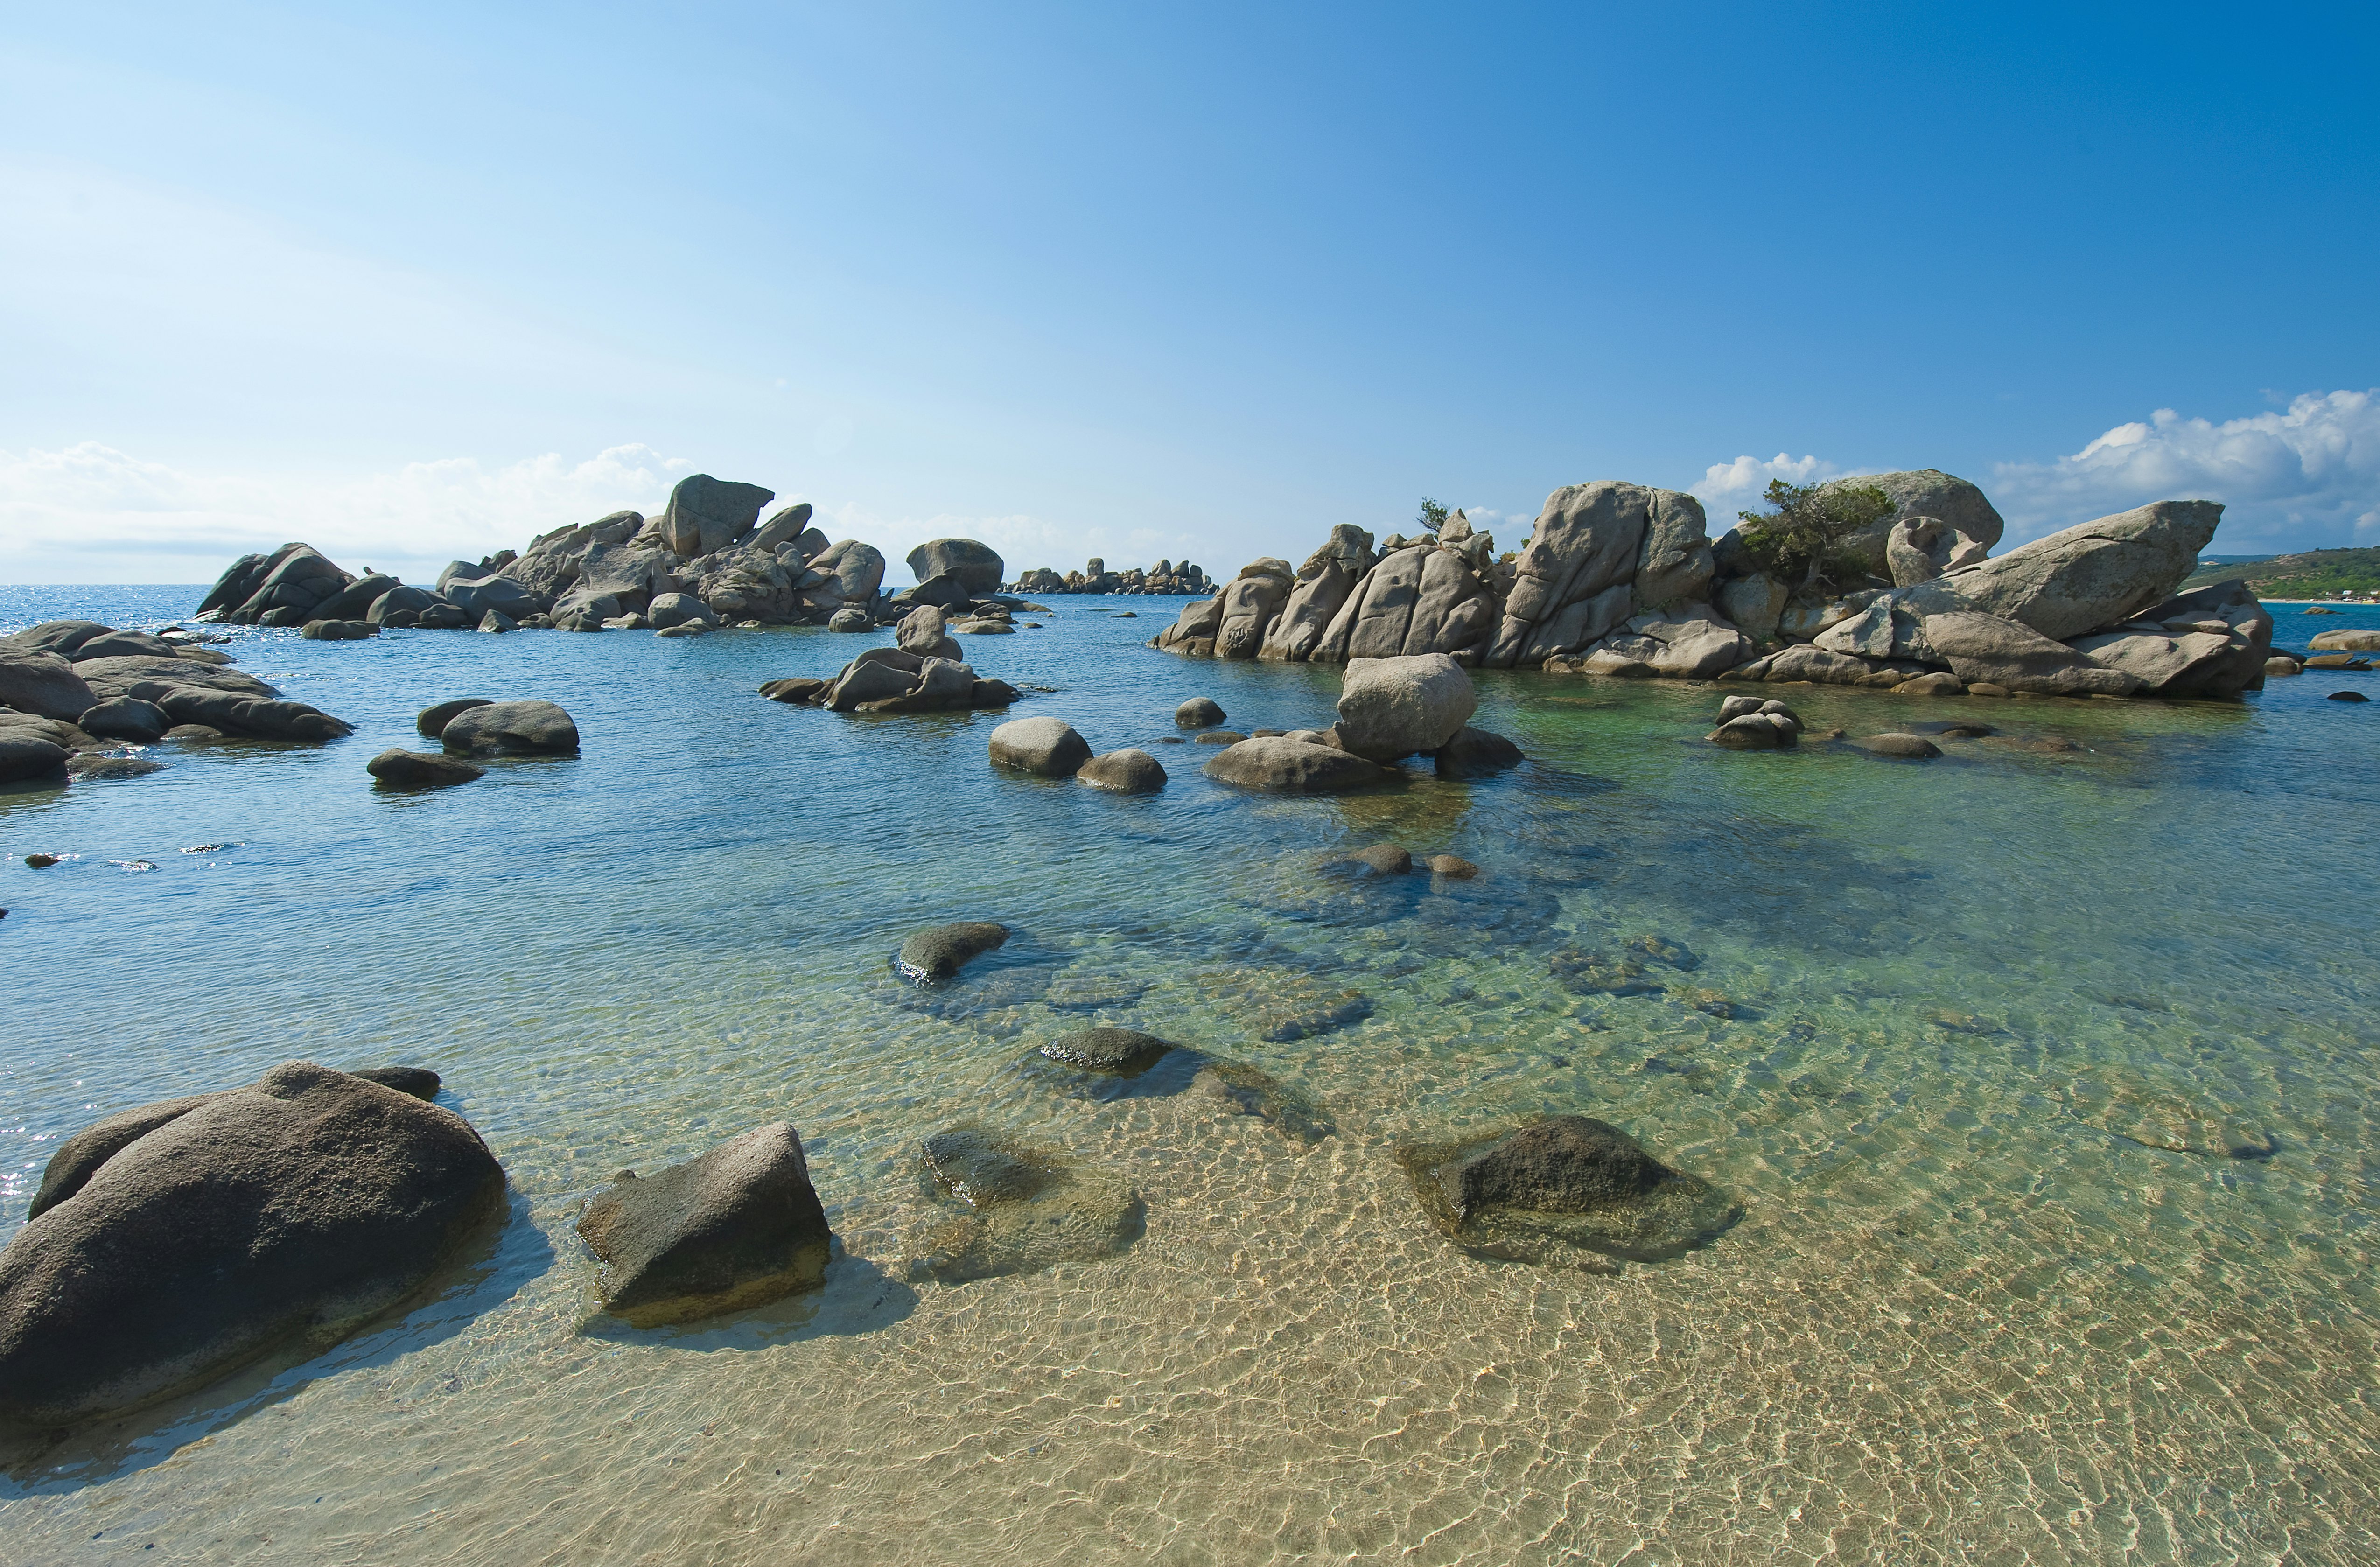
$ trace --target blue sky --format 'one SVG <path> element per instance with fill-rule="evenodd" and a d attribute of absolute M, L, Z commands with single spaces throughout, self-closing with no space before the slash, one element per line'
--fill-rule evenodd
<path fill-rule="evenodd" d="M 2371 110 L 2380 53 L 2372 8 L 1085 6 L 492 7 L 414 5 L 11 7 L 0 28 L 0 581 L 198 581 L 242 549 L 304 537 L 352 566 L 419 572 L 625 504 L 653 506 L 686 471 L 761 481 L 895 554 L 935 532 L 985 537 L 1017 567 L 1190 558 L 1220 574 L 1262 553 L 1300 558 L 1339 521 L 1394 530 L 1427 492 L 1517 541 L 1549 488 L 1605 477 L 1695 489 L 1723 521 L 1769 478 L 1932 465 L 1978 480 L 2024 537 L 2168 494 L 2229 501 L 2218 551 L 2380 542 L 2380 129 Z"/>

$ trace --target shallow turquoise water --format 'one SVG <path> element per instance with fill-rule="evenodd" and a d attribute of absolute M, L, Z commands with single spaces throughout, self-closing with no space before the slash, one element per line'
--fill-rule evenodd
<path fill-rule="evenodd" d="M 1483 674 L 1481 719 L 1531 755 L 1516 775 L 1332 800 L 1254 799 L 1208 784 L 1169 714 L 1206 693 L 1243 729 L 1327 720 L 1336 670 L 1187 662 L 1140 646 L 1179 602 L 1059 599 L 1044 630 L 966 640 L 970 656 L 1105 748 L 1143 744 L 1173 775 L 1164 795 L 1135 799 L 990 771 L 983 742 L 1002 715 L 856 719 L 761 701 L 762 678 L 828 673 L 873 639 L 786 629 L 707 637 L 400 634 L 357 645 L 241 633 L 240 664 L 359 726 L 336 747 L 175 752 L 151 778 L 0 794 L 0 943 L 13 984 L 0 1124 L 0 1208 L 12 1227 L 55 1139 L 114 1107 L 242 1080 L 281 1059 L 431 1064 L 510 1172 L 515 1213 L 494 1250 L 436 1302 L 315 1362 L 275 1367 L 20 1464 L 0 1483 L 0 1560 L 51 1561 L 155 1545 L 147 1561 L 1097 1560 L 2362 1561 L 2379 1554 L 2371 1219 L 2378 706 L 2323 700 L 2374 675 L 2309 674 L 2234 707 L 1784 692 L 1816 728 L 1981 717 L 2010 738 L 2077 741 L 2057 755 L 1977 739 L 1918 766 L 1828 747 L 1743 756 L 1704 746 L 1711 688 Z M 653 1167 L 780 1116 L 798 1124 L 844 1252 L 823 1294 L 702 1330 L 638 1334 L 596 1322 L 575 1210 L 618 1167 Z M 1480 1262 L 1426 1229 L 1390 1155 L 1397 1143 L 1550 1109 L 1597 1114 L 1742 1199 L 1746 1219 L 1709 1250 L 1609 1276 Z M 969 1117 L 1062 1144 L 1140 1187 L 1148 1233 L 1121 1258 L 957 1286 L 908 1282 L 903 1264 L 938 1212 L 913 1168 L 919 1136 Z M 1127 1023 L 1276 1074 L 1318 1098 L 1339 1132 L 1309 1151 L 1196 1095 L 1072 1098 L 1016 1063 L 1038 1038 L 1096 1020 Z M 434 699 L 548 696 L 578 718 L 582 758 L 501 764 L 480 784 L 415 798 L 377 796 L 360 768 Z M 1548 956 L 1650 933 L 1700 954 L 1673 994 L 1617 999 L 1565 990 Z M 910 929 L 997 917 L 1017 937 L 948 992 L 903 987 L 887 957 Z M 67 613 L 151 625 L 197 602 L 196 589 L 3 589 L 0 629 Z M 1318 868 L 1325 850 L 1382 839 L 1478 861 L 1477 882 L 1355 885 Z M 2380 616 L 2278 614 L 2282 645 Z M 82 856 L 37 874 L 34 849 Z"/>

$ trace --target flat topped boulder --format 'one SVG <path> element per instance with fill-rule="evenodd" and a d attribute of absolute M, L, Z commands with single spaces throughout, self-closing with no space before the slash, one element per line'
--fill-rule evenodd
<path fill-rule="evenodd" d="M 468 708 L 450 718 L 438 735 L 446 752 L 456 754 L 505 755 L 573 754 L 579 750 L 579 734 L 569 713 L 552 702 L 533 699 L 491 703 Z"/>
<path fill-rule="evenodd" d="M 940 982 L 953 978 L 965 964 L 1004 944 L 1009 935 L 1008 928 L 996 922 L 971 921 L 948 924 L 919 930 L 907 938 L 900 950 L 896 965 L 904 975 L 917 983 Z"/>
<path fill-rule="evenodd" d="M 441 739 L 449 722 L 466 711 L 494 705 L 490 698 L 467 698 L 445 701 L 421 711 L 417 716 L 416 725 L 418 733 L 427 738 Z"/>
<path fill-rule="evenodd" d="M 1120 1027 L 1101 1026 L 1075 1031 L 1043 1043 L 1039 1048 L 1040 1056 L 1079 1069 L 1126 1077 L 1141 1075 L 1174 1048 L 1169 1041 L 1141 1031 Z"/>
<path fill-rule="evenodd" d="M 1099 756 L 1083 764 L 1075 773 L 1076 781 L 1118 794 L 1149 794 L 1164 789 L 1169 778 L 1161 764 L 1145 751 L 1128 747 Z"/>
<path fill-rule="evenodd" d="M 1218 781 L 1251 790 L 1306 794 L 1338 793 L 1377 784 L 1394 776 L 1390 771 L 1342 749 L 1285 736 L 1247 739 L 1226 747 L 1206 764 L 1204 771 Z"/>
<path fill-rule="evenodd" d="M 821 1283 L 833 1242 L 795 1127 L 782 1121 L 744 1134 L 693 1160 L 647 1176 L 626 1175 L 588 1204 L 576 1227 L 601 1262 L 599 1286 L 606 1311 L 644 1328 L 747 1308 Z"/>
<path fill-rule="evenodd" d="M 1002 558 L 988 546 L 973 540 L 947 538 L 929 541 L 911 551 L 905 560 L 919 585 L 939 577 L 947 579 L 972 599 L 998 592 L 1005 571 Z"/>
<path fill-rule="evenodd" d="M 990 759 L 996 765 L 1048 777 L 1071 777 L 1093 756 L 1088 744 L 1071 726 L 1056 717 L 1047 715 L 1007 722 L 995 728 L 989 740 Z"/>
<path fill-rule="evenodd" d="M 1484 1256 L 1536 1262 L 1576 1260 L 1580 1251 L 1632 1260 L 1654 1260 L 1675 1256 L 1713 1240 L 1742 1215 L 1739 1207 L 1706 1184 L 1661 1163 L 1626 1134 L 1597 1119 L 1561 1114 L 1453 1143 L 1411 1146 L 1399 1152 L 1427 1214 L 1463 1247 Z"/>
<path fill-rule="evenodd" d="M 206 1380 L 291 1339 L 323 1342 L 345 1335 L 419 1289 L 501 1197 L 504 1173 L 474 1131 L 452 1111 L 346 1073 L 296 1061 L 275 1068 L 247 1087 L 147 1110 L 170 1111 L 148 1126 L 118 1124 L 99 1139 L 112 1144 L 63 1197 L 43 1187 L 48 1203 L 0 1252 L 0 1422 L 52 1428 L 136 1405 Z"/>
<path fill-rule="evenodd" d="M 475 781 L 486 775 L 484 767 L 443 753 L 419 753 L 395 747 L 377 755 L 366 764 L 366 771 L 379 784 L 396 789 L 436 789 Z"/>

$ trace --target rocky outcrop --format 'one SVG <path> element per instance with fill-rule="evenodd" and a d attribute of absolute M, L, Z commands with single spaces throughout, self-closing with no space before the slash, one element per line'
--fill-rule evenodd
<path fill-rule="evenodd" d="M 1385 553 L 1379 561 L 1349 592 L 1347 599 L 1308 656 L 1315 662 L 1348 662 L 1433 654 L 1459 655 L 1475 662 L 1494 627 L 1499 609 L 1499 597 L 1475 563 L 1475 553 L 1456 545 L 1427 540 Z"/>
<path fill-rule="evenodd" d="M 1691 541 L 1705 536 L 1705 521 L 1700 503 L 1689 494 L 1629 483 L 1600 481 L 1560 489 L 1548 498 L 1530 543 L 1515 565 L 1515 577 L 1485 662 L 1497 667 L 1542 664 L 1546 658 L 1584 650 L 1629 619 L 1635 608 L 1634 584 L 1649 536 L 1662 542 L 1662 560 L 1692 554 Z"/>
<path fill-rule="evenodd" d="M 2137 678 L 2139 694 L 2166 698 L 2229 698 L 2260 686 L 2271 656 L 2272 618 L 2243 582 L 2220 583 L 2171 598 L 2111 630 L 2074 639 L 2070 646 L 2093 661 Z M 2380 650 L 2380 633 L 2362 633 L 2375 650 Z M 2313 646 L 2325 646 L 2318 637 Z"/>
<path fill-rule="evenodd" d="M 1624 1133 L 1597 1119 L 1562 1114 L 1453 1143 L 1408 1147 L 1398 1153 L 1427 1217 L 1465 1249 L 1485 1257 L 1543 1263 L 1579 1262 L 1581 1252 L 1641 1262 L 1663 1259 L 1712 1242 L 1741 1216 L 1741 1208 L 1706 1183 L 1664 1165 Z"/>
<path fill-rule="evenodd" d="M 581 740 L 574 720 L 561 706 L 548 701 L 532 699 L 496 702 L 469 707 L 451 716 L 438 735 L 444 750 L 451 755 L 576 755 Z"/>
<path fill-rule="evenodd" d="M 2195 567 L 2199 554 L 2211 541 L 2224 508 L 2215 502 L 2168 500 L 2048 535 L 1998 557 L 1907 589 L 1897 597 L 1919 615 L 1971 611 L 2017 622 L 2051 639 L 2061 641 L 2121 623 L 2170 597 Z"/>
<path fill-rule="evenodd" d="M 1334 527 L 1328 541 L 1299 567 L 1293 585 L 1260 644 L 1258 657 L 1269 660 L 1301 662 L 1312 658 L 1354 589 L 1378 563 L 1371 534 L 1350 524 Z"/>
<path fill-rule="evenodd" d="M 598 1284 L 605 1310 L 640 1328 L 676 1323 L 754 1306 L 821 1284 L 832 1252 L 832 1235 L 808 1172 L 801 1141 L 792 1124 L 780 1122 L 744 1134 L 691 1160 L 645 1176 L 625 1172 L 610 1189 L 589 1201 L 575 1227 L 601 1263 Z"/>
<path fill-rule="evenodd" d="M 113 1117 L 61 1147 L 55 1160 L 75 1156 L 77 1179 L 45 1183 L 39 1211 L 0 1253 L 0 1422 L 45 1428 L 66 1427 L 196 1385 L 290 1340 L 323 1342 L 345 1335 L 419 1290 L 498 1199 L 504 1174 L 475 1132 L 451 1111 L 355 1075 L 297 1061 L 273 1069 L 250 1087 Z"/>
<path fill-rule="evenodd" d="M 959 644 L 947 634 L 948 620 L 941 607 L 927 603 L 914 610 L 903 618 L 896 628 L 895 640 L 900 649 L 921 657 L 960 661 L 963 657 Z"/>
<path fill-rule="evenodd" d="M 2013 621 L 1982 613 L 1964 612 L 1929 615 L 1924 624 L 1929 643 L 1965 683 L 1988 682 L 2012 690 L 2048 695 L 2128 695 L 2141 684 L 2136 676 L 2095 662 L 2091 657 Z"/>
<path fill-rule="evenodd" d="M 1476 696 L 1468 674 L 1446 653 L 1351 661 L 1344 673 L 1335 727 L 1341 747 L 1354 755 L 1378 763 L 1420 752 L 1436 752 L 1454 739 L 1476 709 Z"/>

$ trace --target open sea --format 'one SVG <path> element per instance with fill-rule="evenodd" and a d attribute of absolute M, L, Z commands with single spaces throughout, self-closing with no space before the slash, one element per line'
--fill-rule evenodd
<path fill-rule="evenodd" d="M 0 1240 L 13 1233 L 58 1140 L 116 1108 L 245 1082 L 282 1060 L 431 1065 L 510 1174 L 509 1219 L 428 1301 L 316 1358 L 276 1360 L 0 1469 L 0 1562 L 531 1563 L 2367 1563 L 2380 1559 L 2380 699 L 2379 674 L 2310 672 L 2235 704 L 1900 698 L 1880 691 L 1774 687 L 1817 730 L 1977 718 L 1999 731 L 1909 764 L 1832 745 L 1739 754 L 1705 744 L 1721 688 L 1482 673 L 1478 723 L 1522 744 L 1520 771 L 1332 799 L 1249 796 L 1207 781 L 1170 715 L 1207 694 L 1240 730 L 1328 723 L 1337 668 L 1186 661 L 1144 647 L 1181 600 L 1058 598 L 1041 630 L 962 639 L 978 670 L 1034 689 L 1009 713 L 856 718 L 760 699 L 763 679 L 827 674 L 889 635 L 396 632 L 352 645 L 235 631 L 238 665 L 358 726 L 331 747 L 158 747 L 151 777 L 0 790 Z M 599 1315 L 576 1214 L 623 1167 L 650 1171 L 779 1118 L 796 1124 L 840 1245 L 824 1291 L 707 1324 L 639 1331 Z M 1605 1272 L 1480 1260 L 1428 1227 L 1394 1150 L 1551 1111 L 1600 1116 L 1742 1203 L 1743 1219 L 1706 1249 Z M 1147 1232 L 1118 1257 L 953 1285 L 906 1267 L 947 1212 L 918 1172 L 919 1139 L 970 1122 L 1056 1145 L 1138 1189 Z M 1080 1094 L 1022 1062 L 1040 1039 L 1105 1021 L 1269 1072 L 1315 1099 L 1336 1131 L 1311 1146 L 1162 1075 L 1138 1093 Z M 558 700 L 582 730 L 578 759 L 501 761 L 467 787 L 391 797 L 362 769 L 431 702 L 465 696 Z M 1170 787 L 1140 798 L 991 770 L 985 741 L 1003 718 L 1048 713 L 1165 763 Z M 0 632 L 65 615 L 154 627 L 196 606 L 196 588 L 0 588 Z M 911 929 L 959 918 L 1006 922 L 1013 941 L 935 992 L 902 983 L 889 958 Z M 1549 960 L 1655 935 L 1700 960 L 1643 997 L 1575 992 Z M 1378 840 L 1476 861 L 1478 881 L 1350 880 L 1324 860 Z M 2280 647 L 2380 617 L 2275 607 Z"/>

